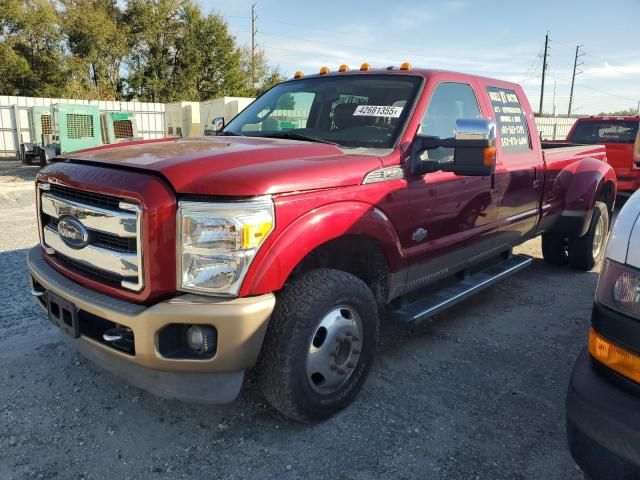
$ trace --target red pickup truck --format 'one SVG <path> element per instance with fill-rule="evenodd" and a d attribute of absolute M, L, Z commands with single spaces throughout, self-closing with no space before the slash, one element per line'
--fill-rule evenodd
<path fill-rule="evenodd" d="M 616 177 L 600 145 L 542 149 L 530 105 L 520 85 L 466 74 L 409 68 L 370 69 L 365 63 L 359 70 L 296 76 L 266 92 L 213 137 L 156 140 L 101 147 L 61 156 L 38 174 L 36 191 L 41 244 L 28 252 L 32 293 L 47 311 L 49 319 L 67 333 L 77 348 L 104 368 L 157 395 L 189 401 L 230 402 L 240 391 L 246 369 L 254 368 L 267 401 L 286 415 L 305 422 L 324 419 L 348 405 L 360 390 L 373 363 L 381 318 L 416 323 L 530 264 L 531 258 L 511 254 L 514 246 L 541 234 L 546 260 L 589 270 L 601 258 L 616 190 Z"/>
<path fill-rule="evenodd" d="M 634 144 L 638 135 L 638 130 L 640 123 L 640 117 L 590 117 L 578 119 L 567 136 L 567 142 L 574 144 L 603 144 L 606 148 L 608 161 L 615 170 L 618 180 L 618 192 L 629 195 L 640 187 L 640 158 L 634 159 Z"/>

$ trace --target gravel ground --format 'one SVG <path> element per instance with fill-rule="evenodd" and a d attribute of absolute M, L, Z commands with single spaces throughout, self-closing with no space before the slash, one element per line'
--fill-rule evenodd
<path fill-rule="evenodd" d="M 32 181 L 36 169 L 4 161 L 0 163 L 0 302 L 0 479 L 185 479 L 372 479 L 554 479 L 569 480 L 582 478 L 567 450 L 564 426 L 564 396 L 573 362 L 585 344 L 596 275 L 547 266 L 541 261 L 540 240 L 532 240 L 518 249 L 536 258 L 529 268 L 413 330 L 391 325 L 383 326 L 379 357 L 363 390 L 354 405 L 327 422 L 313 427 L 291 423 L 267 407 L 251 381 L 236 402 L 225 406 L 201 406 L 162 400 L 125 384 L 88 363 L 68 346 L 29 295 L 25 261 L 26 249 L 37 242 Z"/>

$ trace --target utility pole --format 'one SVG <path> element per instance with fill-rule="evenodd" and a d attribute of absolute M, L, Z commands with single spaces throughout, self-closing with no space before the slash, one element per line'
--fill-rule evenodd
<path fill-rule="evenodd" d="M 544 85 L 545 87 L 545 74 L 548 67 L 547 59 L 548 55 L 549 37 L 548 31 L 545 37 L 545 41 L 544 54 L 542 68 L 542 75 L 541 90 L 540 99 L 539 114 L 542 115 L 543 109 Z"/>
<path fill-rule="evenodd" d="M 579 62 L 579 58 L 585 55 L 585 53 L 579 50 L 584 46 L 579 44 L 576 48 L 571 86 L 569 102 L 568 111 L 568 116 L 572 115 L 571 114 L 572 105 L 574 92 L 574 87 L 575 79 L 576 75 L 583 73 L 583 71 L 577 68 L 585 63 L 583 62 Z"/>
<path fill-rule="evenodd" d="M 254 88 L 256 82 L 255 75 L 255 65 L 256 43 L 256 37 L 257 31 L 256 22 L 257 18 L 256 9 L 256 3 L 252 3 L 251 20 L 251 84 Z"/>

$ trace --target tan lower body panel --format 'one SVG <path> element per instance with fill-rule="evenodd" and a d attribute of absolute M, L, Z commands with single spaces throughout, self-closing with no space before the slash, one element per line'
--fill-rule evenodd
<path fill-rule="evenodd" d="M 168 372 L 183 372 L 202 373 L 242 371 L 256 364 L 268 323 L 275 304 L 275 296 L 271 294 L 252 297 L 225 299 L 195 295 L 184 295 L 147 307 L 120 300 L 95 292 L 67 279 L 45 261 L 40 247 L 36 246 L 28 252 L 28 264 L 31 275 L 41 286 L 75 305 L 78 309 L 132 329 L 135 343 L 135 355 L 130 355 L 83 336 L 73 342 L 82 342 L 86 347 L 102 351 L 106 354 L 145 368 Z M 217 329 L 218 341 L 216 353 L 212 359 L 170 359 L 160 356 L 157 347 L 157 333 L 166 326 L 174 323 L 212 325 Z"/>

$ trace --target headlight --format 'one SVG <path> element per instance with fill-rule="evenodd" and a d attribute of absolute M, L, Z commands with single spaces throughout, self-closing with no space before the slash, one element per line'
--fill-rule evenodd
<path fill-rule="evenodd" d="M 219 203 L 191 202 L 180 202 L 178 212 L 178 289 L 199 293 L 225 295 L 237 295 L 242 281 L 259 248 L 274 228 L 275 221 L 273 203 L 269 197 L 261 197 L 250 201 Z"/>
<path fill-rule="evenodd" d="M 631 267 L 606 259 L 604 263 L 602 271 L 599 278 L 596 295 L 598 302 L 610 308 L 619 312 L 636 318 L 640 318 L 640 271 Z"/>

